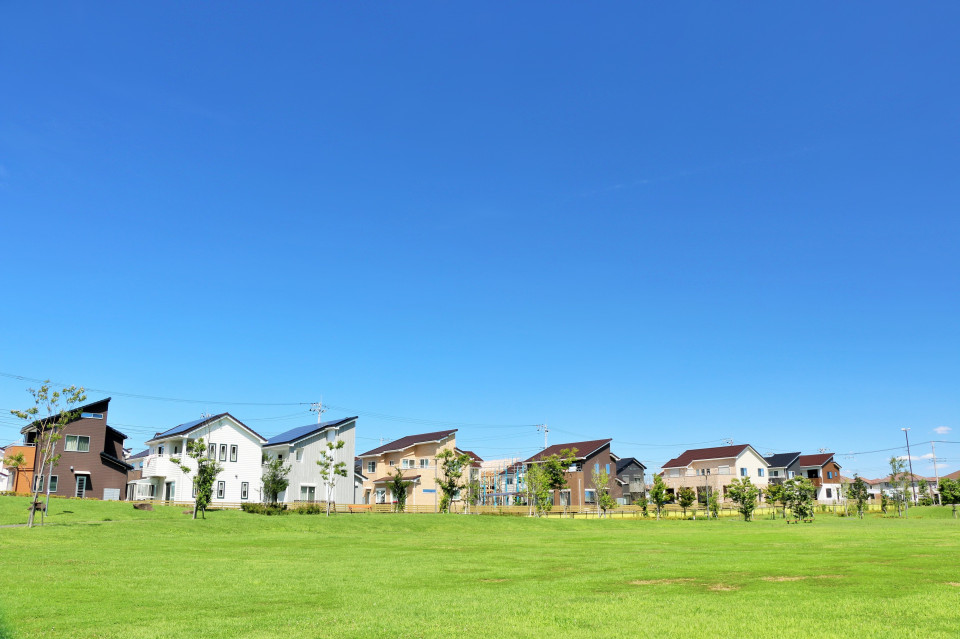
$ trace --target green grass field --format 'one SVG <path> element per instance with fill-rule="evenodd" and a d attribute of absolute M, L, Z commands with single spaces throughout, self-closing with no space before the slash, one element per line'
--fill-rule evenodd
<path fill-rule="evenodd" d="M 19 639 L 109 637 L 167 638 L 416 637 L 672 636 L 681 637 L 957 637 L 960 620 L 960 522 L 952 519 L 948 508 L 914 509 L 910 520 L 874 517 L 864 520 L 822 516 L 812 525 L 785 525 L 783 521 L 538 520 L 512 517 L 447 515 L 362 515 L 265 517 L 230 511 L 211 513 L 206 521 L 192 521 L 176 507 L 138 513 L 128 503 L 54 500 L 49 525 L 42 529 L 0 528 L 0 632 Z M 8 523 L 26 513 L 26 498 L 0 497 L 0 523 Z"/>

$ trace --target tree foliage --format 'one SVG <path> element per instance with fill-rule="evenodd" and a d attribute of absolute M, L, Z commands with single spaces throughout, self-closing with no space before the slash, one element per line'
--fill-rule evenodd
<path fill-rule="evenodd" d="M 677 493 L 677 501 L 682 510 L 683 517 L 685 518 L 687 509 L 693 504 L 696 498 L 696 493 L 689 487 L 684 486 L 679 489 Z"/>
<path fill-rule="evenodd" d="M 17 481 L 19 470 L 26 462 L 25 455 L 21 452 L 9 454 L 3 458 L 3 465 L 13 471 L 13 481 L 11 489 L 15 492 L 17 485 Z"/>
<path fill-rule="evenodd" d="M 606 515 L 607 511 L 616 507 L 616 499 L 610 494 L 609 487 L 609 483 L 610 477 L 608 471 L 598 467 L 592 471 L 591 480 L 591 485 L 595 492 L 597 506 L 601 517 Z"/>
<path fill-rule="evenodd" d="M 654 481 L 653 486 L 649 492 L 649 499 L 654 504 L 657 521 L 659 520 L 664 506 L 670 501 L 671 497 L 663 480 L 661 475 L 654 475 Z"/>
<path fill-rule="evenodd" d="M 469 468 L 473 461 L 470 455 L 449 448 L 441 451 L 437 456 L 437 461 L 440 466 L 440 475 L 437 480 L 442 496 L 440 502 L 440 512 L 449 512 L 452 502 L 462 487 L 461 481 L 465 470 Z"/>
<path fill-rule="evenodd" d="M 396 512 L 404 512 L 406 501 L 411 482 L 404 479 L 401 469 L 396 466 L 395 471 L 388 484 L 388 487 L 394 499 L 394 508 Z"/>
<path fill-rule="evenodd" d="M 713 491 L 710 497 L 709 502 L 709 509 L 714 519 L 718 519 L 719 516 L 720 506 L 718 491 Z"/>
<path fill-rule="evenodd" d="M 775 508 L 779 504 L 782 508 L 782 515 L 785 520 L 786 516 L 786 508 L 785 489 L 783 483 L 771 483 L 764 491 L 765 497 L 768 503 L 773 504 Z"/>
<path fill-rule="evenodd" d="M 40 506 L 39 497 L 41 486 L 47 486 L 47 500 L 49 504 L 49 477 L 59 461 L 60 455 L 55 453 L 55 445 L 62 437 L 61 432 L 65 426 L 79 418 L 82 410 L 76 406 L 87 399 L 83 387 L 71 386 L 57 390 L 52 386 L 50 380 L 45 380 L 38 389 L 29 388 L 28 392 L 33 398 L 34 405 L 24 410 L 10 410 L 11 414 L 20 419 L 37 426 L 35 445 L 34 484 L 32 488 L 32 500 L 29 512 L 28 527 L 34 527 L 35 513 Z M 41 524 L 47 508 L 41 508 Z"/>
<path fill-rule="evenodd" d="M 533 514 L 538 517 L 542 516 L 553 508 L 553 502 L 552 497 L 553 493 L 548 475 L 542 464 L 532 463 L 526 468 L 525 480 L 528 496 L 528 503 Z"/>
<path fill-rule="evenodd" d="M 957 507 L 960 502 L 960 479 L 956 479 L 942 478 L 939 483 L 940 500 L 942 505 L 952 505 L 953 518 L 957 519 Z"/>
<path fill-rule="evenodd" d="M 744 521 L 751 521 L 753 513 L 757 505 L 757 499 L 760 493 L 760 489 L 752 483 L 749 477 L 743 477 L 738 479 L 733 480 L 727 488 L 727 493 L 731 499 L 737 506 L 738 510 L 744 517 Z"/>
<path fill-rule="evenodd" d="M 284 466 L 282 458 L 275 458 L 265 464 L 262 480 L 264 497 L 267 502 L 271 504 L 276 504 L 279 493 L 283 492 L 289 485 L 288 475 L 291 470 L 291 466 Z"/>
<path fill-rule="evenodd" d="M 933 500 L 930 494 L 928 481 L 921 477 L 918 481 L 918 486 L 919 504 L 925 506 L 933 505 Z"/>
<path fill-rule="evenodd" d="M 891 498 L 893 499 L 897 512 L 898 517 L 902 516 L 907 513 L 906 478 L 907 474 L 906 470 L 907 466 L 905 460 L 895 457 L 891 457 L 889 461 L 891 472 L 890 471 L 889 483 L 891 487 Z"/>
<path fill-rule="evenodd" d="M 198 510 L 205 520 L 205 511 L 212 499 L 213 484 L 217 476 L 223 469 L 215 459 L 209 455 L 203 437 L 188 443 L 185 451 L 188 457 L 194 459 L 198 467 L 195 472 L 188 465 L 182 464 L 180 458 L 171 458 L 171 462 L 178 465 L 185 474 L 195 473 L 193 479 L 193 487 L 195 494 L 195 505 L 192 519 L 197 519 Z"/>
<path fill-rule="evenodd" d="M 809 479 L 800 477 L 796 477 L 787 481 L 784 485 L 786 502 L 794 517 L 794 519 L 798 521 L 812 518 L 814 514 L 814 505 L 817 489 Z"/>
<path fill-rule="evenodd" d="M 336 485 L 337 479 L 347 477 L 347 467 L 346 462 L 336 460 L 336 451 L 343 449 L 345 444 L 343 440 L 338 439 L 334 442 L 326 441 L 326 450 L 321 450 L 319 458 L 316 462 L 320 469 L 319 474 L 326 493 L 326 516 L 329 516 L 332 498 Z"/>
<path fill-rule="evenodd" d="M 864 479 L 855 473 L 854 479 L 847 492 L 848 499 L 854 501 L 857 509 L 858 517 L 862 520 L 865 505 L 869 498 L 869 494 L 868 487 Z"/>

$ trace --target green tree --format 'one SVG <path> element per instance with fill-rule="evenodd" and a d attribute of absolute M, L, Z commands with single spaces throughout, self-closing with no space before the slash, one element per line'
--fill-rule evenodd
<path fill-rule="evenodd" d="M 569 468 L 576 458 L 577 448 L 561 450 L 559 455 L 554 454 L 541 458 L 537 463 L 543 467 L 545 477 L 550 490 L 553 491 L 562 491 L 568 487 L 566 476 L 567 469 Z M 563 504 L 565 514 L 567 504 Z"/>
<path fill-rule="evenodd" d="M 648 502 L 646 494 L 641 494 L 635 504 L 640 506 L 641 513 L 643 517 L 648 517 Z"/>
<path fill-rule="evenodd" d="M 933 500 L 930 494 L 928 481 L 924 478 L 920 478 L 918 481 L 919 504 L 925 506 L 933 505 Z"/>
<path fill-rule="evenodd" d="M 271 504 L 276 504 L 279 493 L 283 492 L 289 485 L 288 475 L 291 470 L 291 466 L 284 466 L 282 458 L 275 458 L 265 464 L 262 480 L 264 497 L 267 502 Z"/>
<path fill-rule="evenodd" d="M 671 497 L 663 480 L 661 475 L 654 475 L 654 482 L 649 494 L 650 501 L 654 504 L 656 515 L 656 519 L 659 520 L 664 506 L 670 501 Z"/>
<path fill-rule="evenodd" d="M 764 491 L 766 500 L 776 508 L 778 503 L 782 506 L 782 513 L 784 520 L 786 517 L 786 502 L 784 496 L 784 485 L 781 483 L 771 483 Z"/>
<path fill-rule="evenodd" d="M 326 441 L 326 450 L 321 450 L 319 458 L 316 462 L 320 469 L 321 484 L 324 486 L 326 495 L 326 516 L 329 516 L 331 503 L 337 480 L 342 477 L 347 477 L 347 467 L 346 462 L 336 460 L 336 451 L 343 449 L 345 444 L 343 440 L 338 439 L 334 442 Z"/>
<path fill-rule="evenodd" d="M 475 506 L 479 505 L 481 498 L 481 489 L 480 482 L 477 480 L 466 481 L 462 495 L 465 506 L 465 513 L 469 513 L 470 506 Z M 476 513 L 479 514 L 479 509 Z"/>
<path fill-rule="evenodd" d="M 189 465 L 183 464 L 180 458 L 170 458 L 171 462 L 179 466 L 185 474 L 194 473 L 193 482 L 193 488 L 196 496 L 193 514 L 193 519 L 197 519 L 197 511 L 205 520 L 205 511 L 212 499 L 213 484 L 217 476 L 223 469 L 214 458 L 209 457 L 203 437 L 189 442 L 186 448 L 186 455 L 196 461 L 197 468 L 195 472 Z"/>
<path fill-rule="evenodd" d="M 11 414 L 36 427 L 34 477 L 34 484 L 32 488 L 32 500 L 29 512 L 28 527 L 33 527 L 36 509 L 41 509 L 41 524 L 43 523 L 46 507 L 40 508 L 39 496 L 43 486 L 47 487 L 47 507 L 49 504 L 49 478 L 60 459 L 60 454 L 55 454 L 55 445 L 62 437 L 63 428 L 80 417 L 81 407 L 76 406 L 87 399 L 83 387 L 72 386 L 56 390 L 47 379 L 38 389 L 31 388 L 27 390 L 33 398 L 34 405 L 24 410 L 10 410 Z"/>
<path fill-rule="evenodd" d="M 891 471 L 889 479 L 892 495 L 897 511 L 897 516 L 900 517 L 907 513 L 906 484 L 906 462 L 896 457 L 891 457 L 889 463 Z"/>
<path fill-rule="evenodd" d="M 853 482 L 849 488 L 847 494 L 848 498 L 854 501 L 857 509 L 858 517 L 862 520 L 865 505 L 869 497 L 868 487 L 865 481 L 856 473 Z"/>
<path fill-rule="evenodd" d="M 786 502 L 794 517 L 797 521 L 812 518 L 814 514 L 814 502 L 816 497 L 817 489 L 810 480 L 806 478 L 797 477 L 787 481 L 784 485 Z"/>
<path fill-rule="evenodd" d="M 883 515 L 887 515 L 889 500 L 885 493 L 881 492 L 881 511 Z"/>
<path fill-rule="evenodd" d="M 12 492 L 16 492 L 18 474 L 20 469 L 25 463 L 25 455 L 21 452 L 10 454 L 3 458 L 3 465 L 13 470 Z"/>
<path fill-rule="evenodd" d="M 720 505 L 718 491 L 713 491 L 710 497 L 709 502 L 709 509 L 714 519 L 718 519 L 719 517 Z"/>
<path fill-rule="evenodd" d="M 449 448 L 441 451 L 437 456 L 437 460 L 440 466 L 441 475 L 437 480 L 442 493 L 440 504 L 440 512 L 449 512 L 452 503 L 462 486 L 461 481 L 464 471 L 468 469 L 472 463 L 472 458 L 467 454 Z"/>
<path fill-rule="evenodd" d="M 591 485 L 595 492 L 598 510 L 601 517 L 605 516 L 607 511 L 616 507 L 616 501 L 609 491 L 609 483 L 610 477 L 608 472 L 601 468 L 597 467 L 592 471 L 591 480 Z"/>
<path fill-rule="evenodd" d="M 733 480 L 726 490 L 731 499 L 737 506 L 738 510 L 744 517 L 745 522 L 752 520 L 752 514 L 757 505 L 757 499 L 760 493 L 760 489 L 752 483 L 749 477 L 744 477 Z"/>
<path fill-rule="evenodd" d="M 677 500 L 682 510 L 683 517 L 685 518 L 687 509 L 694 503 L 696 496 L 694 490 L 689 487 L 684 486 L 679 489 L 677 493 Z"/>
<path fill-rule="evenodd" d="M 553 494 L 549 478 L 542 464 L 532 463 L 526 468 L 525 480 L 531 514 L 540 517 L 550 511 L 553 506 Z"/>
<path fill-rule="evenodd" d="M 957 507 L 960 502 L 960 478 L 955 480 L 947 478 L 942 478 L 939 483 L 940 501 L 942 505 L 952 505 L 952 512 L 955 519 L 957 518 Z"/>
<path fill-rule="evenodd" d="M 388 483 L 388 487 L 394 499 L 394 510 L 397 512 L 404 512 L 408 492 L 411 482 L 405 480 L 400 468 L 396 466 L 395 472 Z"/>

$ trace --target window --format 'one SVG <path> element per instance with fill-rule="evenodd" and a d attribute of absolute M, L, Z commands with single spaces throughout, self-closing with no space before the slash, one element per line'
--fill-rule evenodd
<path fill-rule="evenodd" d="M 389 462 L 389 466 L 392 467 L 396 466 L 395 465 L 395 461 L 394 460 L 390 460 Z"/>
<path fill-rule="evenodd" d="M 35 485 L 34 490 L 36 491 L 43 492 L 44 478 L 42 475 L 35 475 Z"/>
<path fill-rule="evenodd" d="M 788 478 L 792 479 L 793 478 L 795 477 L 795 471 L 788 471 Z"/>
<path fill-rule="evenodd" d="M 430 462 L 430 460 L 426 458 L 423 458 L 419 460 L 420 468 L 429 468 Z"/>
<path fill-rule="evenodd" d="M 380 504 L 386 504 L 386 489 L 376 489 L 375 498 L 375 503 Z"/>
<path fill-rule="evenodd" d="M 278 454 L 277 457 L 277 459 L 281 461 L 283 460 L 283 456 L 282 454 Z"/>
<path fill-rule="evenodd" d="M 58 476 L 50 476 L 49 487 L 50 492 L 57 492 L 58 484 Z"/>
<path fill-rule="evenodd" d="M 594 472 L 597 473 L 599 472 L 599 463 L 595 463 L 594 466 Z"/>
<path fill-rule="evenodd" d="M 759 468 L 757 469 L 758 473 L 758 477 L 764 477 L 764 468 Z"/>
<path fill-rule="evenodd" d="M 300 501 L 313 502 L 315 501 L 315 486 L 309 485 L 300 485 Z"/>
<path fill-rule="evenodd" d="M 192 497 L 195 499 L 197 496 L 197 489 L 196 484 L 193 484 L 192 493 Z M 153 486 L 151 483 L 151 487 Z"/>
<path fill-rule="evenodd" d="M 217 458 L 216 457 L 217 445 L 214 443 L 210 443 L 208 447 L 208 458 L 212 460 Z"/>
<path fill-rule="evenodd" d="M 248 494 L 249 482 L 241 482 L 241 500 L 248 500 Z"/>
<path fill-rule="evenodd" d="M 295 459 L 297 462 L 301 462 L 303 457 L 303 448 L 299 448 L 295 450 Z"/>
<path fill-rule="evenodd" d="M 164 453 L 164 447 L 165 446 L 161 445 L 157 447 L 157 454 L 162 456 Z"/>
<path fill-rule="evenodd" d="M 415 460 L 413 459 L 403 459 L 402 462 L 402 466 L 400 466 L 404 469 L 411 469 L 415 467 Z"/>
<path fill-rule="evenodd" d="M 376 470 L 376 465 L 377 465 L 375 461 L 368 461 L 367 464 L 367 472 L 370 473 L 374 473 Z"/>
<path fill-rule="evenodd" d="M 64 450 L 70 452 L 89 452 L 90 437 L 86 436 L 70 435 L 65 436 L 65 443 Z"/>
<path fill-rule="evenodd" d="M 230 462 L 237 462 L 238 456 L 238 445 L 231 445 L 230 450 Z"/>
<path fill-rule="evenodd" d="M 596 491 L 592 489 L 588 489 L 584 491 L 585 503 L 590 504 L 596 504 Z"/>
<path fill-rule="evenodd" d="M 826 490 L 826 497 L 827 499 L 831 499 L 832 497 L 832 489 L 828 488 Z"/>
<path fill-rule="evenodd" d="M 98 419 L 103 420 L 103 413 L 95 413 L 81 412 L 81 418 L 88 419 Z"/>
<path fill-rule="evenodd" d="M 819 477 L 819 473 L 818 469 L 814 469 L 812 470 L 808 470 L 807 473 L 807 477 L 810 478 L 817 478 Z"/>
<path fill-rule="evenodd" d="M 226 461 L 227 457 L 227 445 L 225 444 L 220 444 L 220 461 Z"/>
<path fill-rule="evenodd" d="M 740 475 L 741 477 L 745 477 L 748 476 L 748 472 L 747 468 L 740 468 Z"/>
<path fill-rule="evenodd" d="M 177 454 L 181 451 L 179 451 L 179 446 L 174 446 L 173 454 Z"/>
<path fill-rule="evenodd" d="M 779 470 L 771 470 L 771 476 L 774 477 L 778 477 L 779 475 Z"/>
<path fill-rule="evenodd" d="M 608 462 L 605 466 L 605 471 L 608 475 L 610 472 L 610 465 Z"/>
<path fill-rule="evenodd" d="M 833 472 L 831 471 L 827 471 L 827 478 L 833 478 Z"/>
<path fill-rule="evenodd" d="M 217 499 L 225 499 L 225 481 L 217 481 Z"/>

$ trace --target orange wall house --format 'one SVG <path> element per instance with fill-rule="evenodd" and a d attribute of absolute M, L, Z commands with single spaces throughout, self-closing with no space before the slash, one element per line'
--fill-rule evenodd
<path fill-rule="evenodd" d="M 36 446 L 28 445 L 13 445 L 7 447 L 2 457 L 9 457 L 17 454 L 22 453 L 24 457 L 24 463 L 15 471 L 4 465 L 14 476 L 12 491 L 19 494 L 29 494 L 32 488 L 36 453 Z"/>

